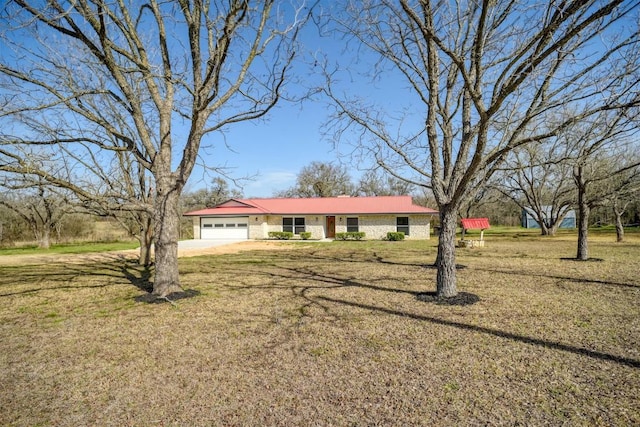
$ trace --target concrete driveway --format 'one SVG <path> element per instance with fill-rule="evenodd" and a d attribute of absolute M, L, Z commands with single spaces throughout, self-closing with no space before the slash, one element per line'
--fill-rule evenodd
<path fill-rule="evenodd" d="M 233 244 L 235 243 L 247 241 L 246 239 L 241 240 L 235 239 L 194 239 L 192 240 L 184 240 L 178 242 L 179 246 L 178 245 L 179 250 L 204 249 Z"/>

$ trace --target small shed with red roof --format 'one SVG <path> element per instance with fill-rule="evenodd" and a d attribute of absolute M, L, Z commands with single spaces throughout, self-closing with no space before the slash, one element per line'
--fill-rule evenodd
<path fill-rule="evenodd" d="M 430 239 L 431 219 L 439 213 L 435 210 L 414 204 L 410 196 L 346 197 L 322 198 L 267 198 L 233 199 L 213 207 L 186 213 L 185 216 L 193 217 L 194 239 L 267 239 L 270 231 L 289 231 L 297 235 L 303 232 L 311 233 L 311 238 L 316 239 L 332 238 L 339 232 L 364 232 L 368 239 L 385 238 L 388 231 L 403 232 L 408 239 Z"/>

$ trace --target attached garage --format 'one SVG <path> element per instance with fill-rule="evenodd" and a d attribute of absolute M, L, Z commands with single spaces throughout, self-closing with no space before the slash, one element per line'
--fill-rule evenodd
<path fill-rule="evenodd" d="M 201 234 L 200 232 L 201 239 L 248 239 L 248 227 L 249 217 L 222 217 L 213 218 L 201 217 L 200 222 Z"/>

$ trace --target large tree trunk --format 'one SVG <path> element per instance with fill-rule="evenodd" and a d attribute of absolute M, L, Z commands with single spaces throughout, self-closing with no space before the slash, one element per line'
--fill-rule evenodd
<path fill-rule="evenodd" d="M 557 230 L 557 226 L 554 224 L 550 225 L 548 221 L 546 216 L 541 213 L 536 212 L 535 219 L 540 227 L 542 237 L 543 236 L 554 236 Z"/>
<path fill-rule="evenodd" d="M 50 247 L 50 232 L 49 227 L 45 226 L 42 231 L 38 243 L 39 248 L 45 249 L 49 249 Z"/>
<path fill-rule="evenodd" d="M 40 249 L 50 249 L 50 231 L 46 224 L 40 229 L 36 223 L 32 221 L 31 225 L 32 231 Z"/>
<path fill-rule="evenodd" d="M 437 260 L 436 259 L 437 273 L 437 297 L 442 298 L 447 298 L 457 296 L 456 277 L 456 267 L 455 248 L 456 230 L 457 226 L 456 209 L 449 206 L 440 206 L 440 223 L 441 229 L 439 238 Z"/>
<path fill-rule="evenodd" d="M 540 221 L 541 233 L 542 236 L 555 236 L 557 232 L 559 225 L 557 222 L 548 227 L 547 223 L 544 221 Z"/>
<path fill-rule="evenodd" d="M 164 298 L 171 293 L 183 291 L 179 282 L 178 259 L 179 217 L 178 203 L 179 199 L 179 191 L 170 186 L 162 187 L 157 181 L 158 187 L 154 204 L 155 208 L 154 227 L 155 257 L 155 276 L 153 288 L 153 294 Z"/>
<path fill-rule="evenodd" d="M 578 236 L 577 255 L 577 259 L 584 261 L 588 259 L 588 228 L 590 209 L 585 200 L 586 194 L 585 195 L 586 189 L 579 187 L 578 192 Z"/>

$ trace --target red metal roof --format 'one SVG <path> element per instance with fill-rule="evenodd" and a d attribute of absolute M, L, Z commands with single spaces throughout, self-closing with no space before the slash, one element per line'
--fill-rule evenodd
<path fill-rule="evenodd" d="M 214 207 L 186 213 L 187 216 L 231 216 L 265 214 L 292 215 L 314 215 L 381 214 L 438 214 L 436 210 L 413 204 L 411 196 L 380 196 L 376 197 L 345 197 L 315 198 L 266 198 L 244 199 L 233 199 Z"/>
<path fill-rule="evenodd" d="M 489 222 L 488 218 L 465 218 L 461 220 L 462 226 L 465 230 L 472 229 L 480 229 L 482 230 L 490 228 Z"/>

